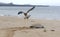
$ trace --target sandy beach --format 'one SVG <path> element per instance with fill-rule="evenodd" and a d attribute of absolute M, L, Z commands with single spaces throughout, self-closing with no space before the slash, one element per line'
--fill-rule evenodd
<path fill-rule="evenodd" d="M 52 20 L 38 19 L 30 19 L 26 20 L 22 18 L 14 16 L 0 16 L 0 37 L 60 37 L 60 20 Z M 44 32 L 44 29 L 31 29 L 28 27 L 35 24 L 40 24 L 44 26 L 46 30 L 46 32 Z M 21 27 L 21 28 L 20 29 L 20 27 Z M 27 27 L 27 28 L 26 29 L 26 27 Z M 52 31 L 53 30 L 55 31 Z"/>

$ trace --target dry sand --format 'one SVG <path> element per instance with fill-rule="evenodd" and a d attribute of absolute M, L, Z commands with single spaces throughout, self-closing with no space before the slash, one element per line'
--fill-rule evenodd
<path fill-rule="evenodd" d="M 16 17 L 11 16 L 13 17 L 9 16 L 0 16 L 0 37 L 60 37 L 60 20 L 48 20 L 42 19 L 44 20 L 38 19 L 31 19 L 25 20 L 22 18 L 21 18 L 14 16 Z M 32 29 L 28 28 L 29 26 L 34 25 L 35 24 L 40 24 L 44 26 L 45 26 L 46 32 L 44 32 L 44 29 Z M 51 31 L 51 30 L 55 30 L 56 31 Z M 27 28 L 26 28 L 26 27 L 27 27 Z"/>

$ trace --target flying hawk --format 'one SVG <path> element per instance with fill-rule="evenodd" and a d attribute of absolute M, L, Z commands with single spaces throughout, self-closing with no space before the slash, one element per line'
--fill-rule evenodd
<path fill-rule="evenodd" d="M 18 15 L 23 13 L 25 17 L 24 19 L 28 19 L 31 15 L 26 15 L 36 7 L 34 6 L 30 9 L 26 12 L 26 13 L 22 11 L 20 11 L 19 10 Z"/>

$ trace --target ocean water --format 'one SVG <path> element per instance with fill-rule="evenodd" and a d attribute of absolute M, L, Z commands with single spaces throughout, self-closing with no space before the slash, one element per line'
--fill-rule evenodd
<path fill-rule="evenodd" d="M 29 18 L 41 19 L 54 20 L 60 20 L 60 7 L 58 6 L 55 7 L 53 6 L 49 7 L 37 7 L 33 10 L 29 12 L 29 16 L 30 15 L 32 16 Z M 9 6 L 5 7 L 7 6 L 0 6 L 0 15 L 3 16 L 17 16 L 18 18 L 18 14 L 16 14 L 20 11 L 26 12 L 32 7 L 18 7 L 14 6 L 16 7 L 12 6 L 7 7 Z M 22 15 L 19 15 L 19 17 L 23 17 L 23 13 Z"/>

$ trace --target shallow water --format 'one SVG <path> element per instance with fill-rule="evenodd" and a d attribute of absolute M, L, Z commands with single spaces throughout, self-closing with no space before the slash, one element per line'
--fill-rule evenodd
<path fill-rule="evenodd" d="M 29 18 L 35 18 L 42 19 L 55 20 L 60 20 L 60 7 L 56 6 L 57 7 L 36 7 L 34 10 L 30 11 L 30 13 L 31 17 Z M 26 12 L 32 7 L 15 7 L 17 6 L 13 7 L 13 6 L 8 7 L 4 6 L 0 6 L 0 15 L 2 16 L 6 15 L 4 16 L 18 16 L 17 12 L 18 13 L 20 11 Z M 22 17 L 23 17 L 23 13 L 22 15 L 19 16 Z"/>

